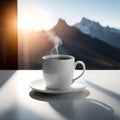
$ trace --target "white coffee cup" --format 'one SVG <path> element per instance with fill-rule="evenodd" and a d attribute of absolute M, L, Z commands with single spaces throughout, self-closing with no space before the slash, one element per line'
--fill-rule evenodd
<path fill-rule="evenodd" d="M 48 55 L 43 57 L 42 56 L 43 62 L 43 74 L 46 85 L 46 86 L 48 89 L 59 90 L 68 89 L 72 83 L 83 75 L 85 71 L 85 66 L 84 62 L 80 61 L 75 62 L 75 58 L 73 56 L 67 55 Z M 81 64 L 83 68 L 83 70 L 81 74 L 75 78 L 73 78 L 74 71 L 76 67 L 79 64 Z"/>

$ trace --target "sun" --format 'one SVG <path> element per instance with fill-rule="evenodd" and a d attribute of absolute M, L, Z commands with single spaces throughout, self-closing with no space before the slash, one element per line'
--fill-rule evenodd
<path fill-rule="evenodd" d="M 40 30 L 45 29 L 43 30 L 48 30 L 50 28 L 51 24 L 51 20 L 48 14 L 44 9 L 38 8 L 26 8 L 28 9 L 20 10 L 19 9 L 18 18 L 18 29 L 21 30 L 21 29 L 25 30 L 32 29 L 37 31 Z"/>

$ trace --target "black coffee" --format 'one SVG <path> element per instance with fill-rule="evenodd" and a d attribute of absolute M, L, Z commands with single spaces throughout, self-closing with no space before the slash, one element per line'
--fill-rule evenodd
<path fill-rule="evenodd" d="M 66 57 L 62 56 L 64 57 L 60 56 L 61 57 L 52 57 L 47 59 L 58 60 L 67 60 L 72 58 L 70 57 Z"/>

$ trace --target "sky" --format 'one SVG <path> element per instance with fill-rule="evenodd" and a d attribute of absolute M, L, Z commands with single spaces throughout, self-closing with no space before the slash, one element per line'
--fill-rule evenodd
<path fill-rule="evenodd" d="M 31 23 L 31 27 L 38 29 L 49 29 L 53 27 L 57 22 L 59 18 L 61 18 L 65 20 L 69 25 L 73 25 L 81 21 L 82 17 L 85 17 L 89 19 L 100 23 L 101 25 L 105 26 L 109 25 L 108 26 L 120 29 L 120 0 L 18 0 L 18 18 L 20 18 L 21 17 L 24 22 L 26 18 L 26 22 L 23 24 L 24 23 L 20 23 L 25 27 L 25 23 L 26 25 L 27 23 L 26 29 L 27 27 L 29 28 Z M 29 19 L 34 19 L 29 22 L 28 23 Z M 33 22 L 34 20 L 34 24 Z"/>

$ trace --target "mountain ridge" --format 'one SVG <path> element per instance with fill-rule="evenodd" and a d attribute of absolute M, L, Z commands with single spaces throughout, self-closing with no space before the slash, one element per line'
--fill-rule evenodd
<path fill-rule="evenodd" d="M 54 47 L 54 42 L 51 42 L 51 38 L 55 38 L 54 37 L 50 37 L 48 33 L 52 31 L 54 36 L 62 39 L 62 46 L 61 44 L 58 48 L 59 50 L 59 54 L 66 54 L 71 55 L 75 57 L 75 60 L 80 60 L 84 62 L 85 62 L 87 70 L 88 69 L 113 69 L 120 69 L 120 49 L 117 48 L 99 39 L 91 37 L 91 36 L 84 33 L 77 28 L 73 26 L 68 25 L 66 21 L 62 19 L 59 19 L 57 23 L 51 30 L 47 31 L 30 31 L 30 33 L 28 37 L 27 38 L 27 48 L 28 52 L 24 52 L 23 45 L 24 47 L 24 42 L 21 42 L 26 38 L 25 33 L 24 35 L 21 31 L 20 39 L 21 43 L 19 47 L 22 50 L 19 50 L 19 55 L 20 61 L 19 63 L 20 67 L 18 68 L 27 69 L 41 69 L 42 67 L 42 56 L 50 54 Z M 28 56 L 27 62 L 26 63 L 26 59 L 24 59 L 24 56 Z M 79 64 L 77 67 L 80 68 Z M 34 43 L 33 41 L 34 39 Z"/>
<path fill-rule="evenodd" d="M 79 30 L 85 34 L 89 35 L 94 38 L 97 38 L 115 47 L 120 48 L 120 29 L 118 29 L 112 28 L 108 26 L 104 27 L 100 25 L 100 23 L 92 21 L 88 19 L 83 17 L 81 21 L 80 22 L 75 24 L 74 26 L 79 29 Z"/>
<path fill-rule="evenodd" d="M 69 26 L 63 19 L 64 23 L 63 21 L 62 23 L 60 19 L 57 24 L 50 30 L 54 32 L 55 32 L 57 36 L 58 36 L 63 40 L 63 44 L 62 46 L 67 53 L 72 55 L 75 56 L 76 60 L 81 60 L 85 61 L 86 65 L 89 68 L 102 69 L 112 68 L 112 69 L 116 68 L 120 68 L 120 64 L 119 63 L 120 59 L 119 55 L 120 53 L 119 49 L 112 46 L 96 38 L 94 38 L 90 36 L 85 34 L 79 30 L 75 27 L 73 26 Z"/>

